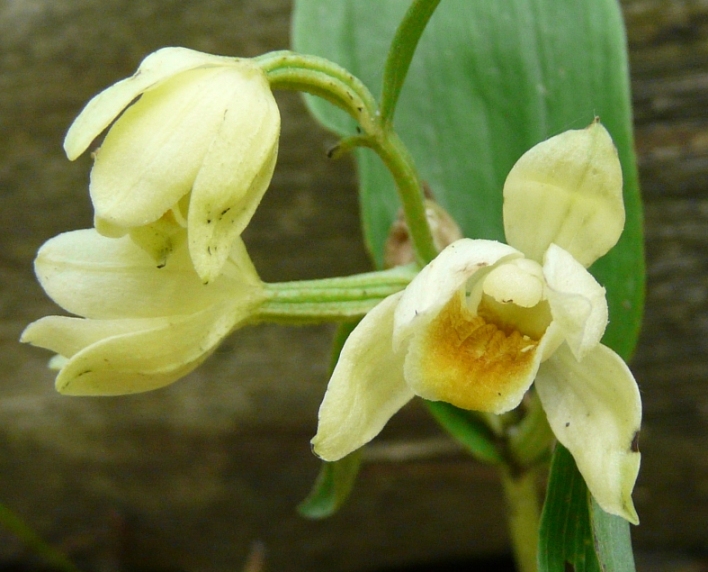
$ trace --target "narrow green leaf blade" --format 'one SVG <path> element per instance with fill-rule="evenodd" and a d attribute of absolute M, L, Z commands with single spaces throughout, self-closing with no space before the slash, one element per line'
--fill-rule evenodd
<path fill-rule="evenodd" d="M 426 401 L 426 405 L 433 416 L 444 429 L 468 450 L 471 455 L 483 462 L 491 464 L 499 464 L 503 462 L 503 458 L 494 443 L 494 436 L 484 422 L 476 416 L 474 412 L 465 411 L 445 402 L 439 402 Z"/>
<path fill-rule="evenodd" d="M 570 128 L 584 128 L 598 115 L 618 146 L 625 181 L 626 227 L 619 244 L 590 269 L 607 289 L 611 320 L 603 342 L 627 359 L 635 348 L 642 313 L 644 281 L 641 207 L 633 146 L 626 46 L 619 4 L 614 0 L 587 2 L 559 2 L 555 0 L 508 0 L 504 2 L 471 2 L 467 0 L 447 0 L 439 5 L 422 37 L 397 105 L 395 126 L 438 201 L 456 218 L 467 237 L 504 240 L 501 211 L 503 182 L 513 163 L 528 149 L 543 139 Z M 361 78 L 375 94 L 380 90 L 388 46 L 410 0 L 338 0 L 296 0 L 293 31 L 294 49 L 330 57 Z M 369 150 L 360 150 L 357 154 L 365 240 L 377 265 L 382 265 L 384 243 L 399 206 L 392 180 L 379 161 Z M 317 118 L 340 135 L 354 134 L 356 126 L 332 105 L 309 98 L 309 105 Z"/>
<path fill-rule="evenodd" d="M 602 572 L 595 550 L 589 511 L 589 494 L 584 481 L 577 469 L 571 454 L 562 445 L 557 444 L 552 461 L 545 504 L 542 512 L 539 536 L 539 572 Z"/>
<path fill-rule="evenodd" d="M 420 38 L 431 16 L 441 0 L 414 0 L 399 26 L 393 39 L 396 48 L 389 50 L 384 71 L 383 84 L 381 99 L 381 116 L 385 124 L 392 121 L 396 104 L 407 75 L 411 61 Z"/>
<path fill-rule="evenodd" d="M 608 514 L 592 498 L 591 513 L 591 520 L 597 554 L 605 572 L 635 572 L 635 565 L 631 542 L 630 527 L 629 523 L 620 517 Z"/>
<path fill-rule="evenodd" d="M 361 448 L 338 461 L 332 462 L 323 462 L 318 476 L 309 495 L 298 505 L 298 512 L 303 516 L 313 519 L 320 519 L 329 517 L 336 513 L 348 497 L 354 485 L 361 461 Z"/>

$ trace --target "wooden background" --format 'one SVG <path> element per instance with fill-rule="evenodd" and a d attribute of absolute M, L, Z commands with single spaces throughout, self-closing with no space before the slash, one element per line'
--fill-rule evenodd
<path fill-rule="evenodd" d="M 220 571 L 238 569 L 256 541 L 265 547 L 268 569 L 281 572 L 372 570 L 379 566 L 457 556 L 504 552 L 507 543 L 499 487 L 494 471 L 471 462 L 446 440 L 415 402 L 398 415 L 370 451 L 352 500 L 340 514 L 325 522 L 307 522 L 296 515 L 295 506 L 306 494 L 319 466 L 308 448 L 326 381 L 330 327 L 295 329 L 264 325 L 237 333 L 199 371 L 165 390 L 139 396 L 106 399 L 66 398 L 53 392 L 53 375 L 45 367 L 48 353 L 16 343 L 22 328 L 30 321 L 56 311 L 35 282 L 30 263 L 38 246 L 57 233 L 92 225 L 86 186 L 90 162 L 86 157 L 69 164 L 60 147 L 66 128 L 90 96 L 131 72 L 147 53 L 165 45 L 181 45 L 208 52 L 245 56 L 288 47 L 289 0 L 0 0 L 0 372 L 0 500 L 25 517 L 41 534 L 96 571 L 122 568 Z M 635 497 L 643 525 L 633 530 L 642 570 L 659 570 L 658 555 L 708 553 L 708 103 L 708 2 L 696 0 L 625 0 L 641 181 L 646 202 L 646 238 L 649 279 L 645 328 L 633 367 L 642 389 L 646 415 L 642 434 L 643 466 Z M 355 273 L 369 268 L 360 240 L 353 168 L 349 161 L 329 162 L 323 153 L 335 140 L 312 123 L 296 94 L 279 95 L 284 127 L 278 167 L 272 185 L 245 238 L 257 267 L 266 281 Z M 13 537 L 0 531 L 0 563 L 31 558 Z M 696 560 L 678 560 L 676 570 L 706 570 Z"/>

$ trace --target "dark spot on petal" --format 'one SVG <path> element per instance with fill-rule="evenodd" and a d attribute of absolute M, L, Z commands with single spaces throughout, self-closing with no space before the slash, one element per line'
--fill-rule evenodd
<path fill-rule="evenodd" d="M 636 431 L 634 435 L 631 444 L 631 451 L 636 453 L 639 452 L 639 431 Z"/>
<path fill-rule="evenodd" d="M 87 374 L 92 373 L 92 371 L 93 370 L 89 369 L 77 374 L 76 378 L 77 377 L 80 377 Z"/>
<path fill-rule="evenodd" d="M 157 269 L 161 269 L 165 267 L 166 265 L 166 260 L 165 262 L 161 262 L 163 263 L 157 265 Z"/>
<path fill-rule="evenodd" d="M 570 426 L 570 422 L 566 422 L 565 425 L 566 428 Z"/>
<path fill-rule="evenodd" d="M 210 256 L 211 254 L 211 247 L 209 246 L 207 246 L 207 252 Z"/>
<path fill-rule="evenodd" d="M 220 217 L 223 217 L 230 209 L 231 211 L 231 207 L 229 207 L 225 209 L 220 213 Z"/>
<path fill-rule="evenodd" d="M 208 219 L 206 220 L 207 224 L 211 224 L 212 223 L 212 219 Z"/>

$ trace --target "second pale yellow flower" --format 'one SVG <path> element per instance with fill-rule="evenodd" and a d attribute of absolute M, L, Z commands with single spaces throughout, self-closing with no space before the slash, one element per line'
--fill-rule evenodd
<path fill-rule="evenodd" d="M 109 130 L 95 156 L 90 185 L 97 231 L 106 236 L 117 237 L 127 233 L 159 263 L 164 263 L 174 247 L 173 239 L 180 226 L 187 226 L 190 256 L 198 274 L 205 283 L 217 278 L 225 263 L 233 243 L 249 222 L 270 182 L 276 160 L 280 125 L 279 111 L 264 73 L 252 60 L 215 56 L 181 48 L 164 48 L 147 57 L 133 76 L 115 84 L 93 98 L 77 118 L 67 134 L 64 145 L 68 158 L 75 159 L 110 125 Z"/>

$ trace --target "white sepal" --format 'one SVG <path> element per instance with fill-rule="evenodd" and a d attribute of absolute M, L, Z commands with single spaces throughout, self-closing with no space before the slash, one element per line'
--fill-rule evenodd
<path fill-rule="evenodd" d="M 480 277 L 495 264 L 503 259 L 510 259 L 523 256 L 516 249 L 499 242 L 487 240 L 460 239 L 447 247 L 415 277 L 407 287 L 395 313 L 395 323 L 393 335 L 394 348 L 398 349 L 414 330 L 422 327 L 435 317 L 450 300 L 457 291 L 461 288 L 476 274 L 475 278 Z"/>
<path fill-rule="evenodd" d="M 119 227 L 133 227 L 154 222 L 189 192 L 213 141 L 221 133 L 225 111 L 232 103 L 243 83 L 239 68 L 207 68 L 187 71 L 165 81 L 154 89 L 146 93 L 134 104 L 126 110 L 110 129 L 96 155 L 91 175 L 90 192 L 96 215 Z"/>
<path fill-rule="evenodd" d="M 94 139 L 137 97 L 158 85 L 166 79 L 188 70 L 211 65 L 227 65 L 237 60 L 229 58 L 207 54 L 181 47 L 167 47 L 154 52 L 144 59 L 134 75 L 116 83 L 92 98 L 72 124 L 65 138 L 64 149 L 69 159 L 74 160 L 85 151 Z"/>
<path fill-rule="evenodd" d="M 584 266 L 588 266 L 615 245 L 624 227 L 625 216 L 622 192 L 622 173 L 616 149 L 606 129 L 596 120 L 587 129 L 567 131 L 538 144 L 524 154 L 513 167 L 505 181 L 503 216 L 507 242 L 524 253 L 528 257 L 540 263 L 549 244 L 554 243 L 566 250 Z"/>
<path fill-rule="evenodd" d="M 630 371 L 622 359 L 610 349 L 600 344 L 587 354 L 581 362 L 577 361 L 566 345 L 561 346 L 539 369 L 535 384 L 550 425 L 556 437 L 571 453 L 590 491 L 598 503 L 606 512 L 620 516 L 637 525 L 638 519 L 631 497 L 632 490 L 638 474 L 641 457 L 635 444 L 641 421 L 641 402 L 638 387 Z"/>
<path fill-rule="evenodd" d="M 35 263 L 35 270 L 42 287 L 55 302 L 71 313 L 92 319 L 146 318 L 193 313 L 207 306 L 229 298 L 260 294 L 259 279 L 241 243 L 234 247 L 230 265 L 239 264 L 242 268 L 238 273 L 233 272 L 210 285 L 204 285 L 193 269 L 185 243 L 178 244 L 165 267 L 158 267 L 152 258 L 128 237 L 117 239 L 105 238 L 92 229 L 64 233 L 51 239 L 40 248 Z M 244 254 L 249 263 L 242 263 Z"/>
<path fill-rule="evenodd" d="M 68 359 L 56 379 L 56 391 L 66 395 L 119 395 L 150 391 L 170 384 L 190 372 L 209 356 L 226 335 L 236 326 L 238 310 L 227 305 L 215 305 L 195 314 L 137 320 L 83 320 L 50 316 L 28 327 L 21 340 L 57 352 Z M 86 343 L 85 347 L 68 356 L 66 339 L 71 339 L 76 347 L 81 340 Z"/>
<path fill-rule="evenodd" d="M 402 293 L 397 293 L 385 299 L 367 314 L 347 339 L 328 385 L 327 390 L 319 411 L 319 421 L 317 434 L 312 441 L 314 452 L 326 461 L 335 461 L 358 449 L 376 436 L 392 416 L 414 396 L 403 378 L 403 360 L 406 352 L 394 353 L 391 342 L 394 312 Z"/>
<path fill-rule="evenodd" d="M 270 92 L 268 83 L 262 72 L 256 68 L 250 74 L 248 69 L 240 70 L 240 76 L 232 78 L 233 100 L 223 114 L 223 120 L 205 156 L 192 188 L 188 218 L 190 252 L 197 272 L 206 281 L 213 280 L 218 274 L 234 240 L 241 234 L 251 219 L 270 183 L 277 159 L 280 124 L 279 110 Z"/>
<path fill-rule="evenodd" d="M 605 331 L 608 321 L 608 309 L 605 290 L 585 268 L 567 252 L 553 243 L 548 249 L 544 258 L 543 272 L 548 286 L 547 294 L 554 322 L 561 331 L 576 359 L 580 360 L 599 343 Z"/>

